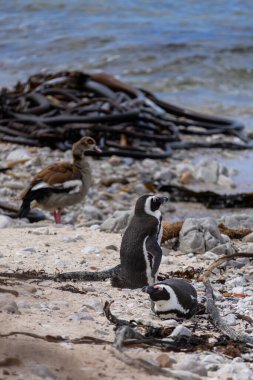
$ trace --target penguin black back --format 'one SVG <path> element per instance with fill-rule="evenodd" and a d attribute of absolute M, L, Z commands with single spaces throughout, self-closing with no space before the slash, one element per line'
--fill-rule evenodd
<path fill-rule="evenodd" d="M 136 202 L 134 215 L 127 228 L 123 236 L 120 250 L 121 270 L 120 275 L 116 276 L 112 278 L 112 285 L 117 287 L 138 288 L 148 284 L 152 285 L 155 281 L 156 275 L 161 261 L 162 255 L 160 244 L 162 234 L 161 215 L 159 208 L 169 198 L 147 195 L 143 195 Z"/>
<path fill-rule="evenodd" d="M 177 317 L 190 318 L 196 313 L 198 304 L 197 299 L 197 294 L 196 290 L 188 281 L 181 279 L 168 279 L 161 282 L 157 283 L 152 286 L 143 287 L 143 291 L 149 294 L 151 299 L 154 303 L 154 312 L 162 318 L 170 318 L 172 314 L 175 314 Z"/>

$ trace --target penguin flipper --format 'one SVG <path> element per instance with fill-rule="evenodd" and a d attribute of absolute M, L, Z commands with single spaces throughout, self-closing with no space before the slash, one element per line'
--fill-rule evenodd
<path fill-rule="evenodd" d="M 159 244 L 158 244 L 156 235 L 151 235 L 153 236 L 149 236 L 146 242 L 146 248 L 149 254 L 151 254 L 154 259 L 151 273 L 152 277 L 155 277 L 156 273 L 157 273 L 161 262 L 162 256 L 162 250 Z"/>

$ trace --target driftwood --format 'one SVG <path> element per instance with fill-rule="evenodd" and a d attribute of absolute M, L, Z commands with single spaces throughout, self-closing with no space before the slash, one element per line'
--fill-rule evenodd
<path fill-rule="evenodd" d="M 241 257 L 253 258 L 253 253 L 238 253 L 233 255 L 225 256 L 221 257 L 210 265 L 203 273 L 200 277 L 199 280 L 203 282 L 205 286 L 206 292 L 207 308 L 207 312 L 210 316 L 213 323 L 221 332 L 233 340 L 252 345 L 253 347 L 253 337 L 243 333 L 238 332 L 231 327 L 227 325 L 220 315 L 219 311 L 214 302 L 213 291 L 209 277 L 214 269 L 223 263 L 227 261 Z"/>
<path fill-rule="evenodd" d="M 13 90 L 2 89 L 0 96 L 0 141 L 18 143 L 33 146 L 47 146 L 64 150 L 69 149 L 71 145 L 81 137 L 87 135 L 94 137 L 102 148 L 104 156 L 117 155 L 138 158 L 161 158 L 170 157 L 175 149 L 203 147 L 211 148 L 218 147 L 232 149 L 240 149 L 251 148 L 252 144 L 248 143 L 243 133 L 244 126 L 235 120 L 201 114 L 175 106 L 159 99 L 148 91 L 135 88 L 120 81 L 108 74 L 103 73 L 92 75 L 78 71 L 69 72 L 67 71 L 54 74 L 39 74 L 31 76 L 26 83 L 18 83 Z M 208 142 L 204 137 L 221 134 L 225 137 L 237 136 L 241 139 L 240 143 L 229 141 Z"/>

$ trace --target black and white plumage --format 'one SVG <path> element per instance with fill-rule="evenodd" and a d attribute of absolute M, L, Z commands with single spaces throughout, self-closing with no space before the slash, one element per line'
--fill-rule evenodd
<path fill-rule="evenodd" d="M 191 318 L 197 311 L 198 302 L 197 301 L 197 294 L 196 290 L 188 281 L 181 279 L 168 279 L 161 282 L 157 283 L 152 286 L 145 286 L 142 290 L 150 295 L 150 300 L 154 303 L 153 310 L 160 318 L 164 319 L 168 319 L 173 317 L 186 318 Z"/>
<path fill-rule="evenodd" d="M 159 208 L 163 203 L 168 201 L 168 198 L 154 195 L 144 195 L 137 199 L 135 207 L 134 215 L 129 224 L 123 236 L 120 251 L 121 269 L 120 274 L 112 278 L 112 285 L 118 287 L 132 289 L 154 284 L 161 261 L 162 255 L 162 251 L 160 246 L 162 234 L 162 217 Z"/>

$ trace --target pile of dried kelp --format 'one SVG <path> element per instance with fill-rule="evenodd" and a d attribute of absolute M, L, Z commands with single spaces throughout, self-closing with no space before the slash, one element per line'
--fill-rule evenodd
<path fill-rule="evenodd" d="M 18 83 L 13 90 L 2 89 L 0 96 L 0 141 L 18 143 L 33 146 L 47 146 L 64 150 L 69 149 L 73 142 L 85 135 L 93 136 L 103 149 L 103 156 L 109 156 L 113 154 L 137 158 L 162 158 L 171 156 L 173 149 L 205 147 L 209 148 L 216 147 L 235 149 L 250 148 L 251 144 L 246 142 L 243 132 L 244 126 L 237 121 L 200 114 L 170 104 L 159 99 L 149 92 L 132 87 L 105 73 L 91 75 L 78 71 L 71 72 L 61 72 L 54 74 L 37 74 L 30 77 L 26 83 Z M 207 137 L 216 134 L 236 136 L 242 139 L 240 143 L 225 140 L 212 142 L 208 141 Z"/>

